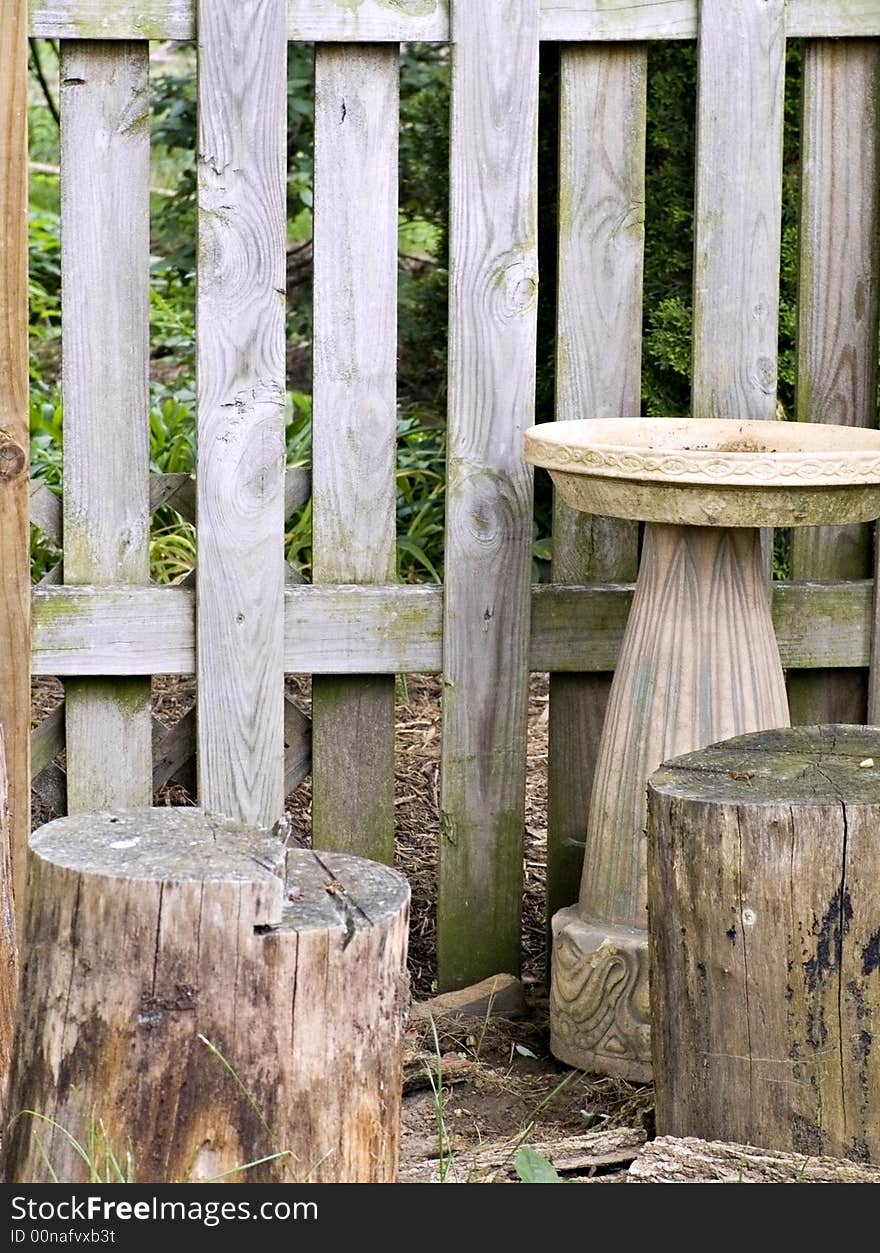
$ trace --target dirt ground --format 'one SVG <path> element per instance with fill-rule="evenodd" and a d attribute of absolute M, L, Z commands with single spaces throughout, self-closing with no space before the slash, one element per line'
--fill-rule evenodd
<path fill-rule="evenodd" d="M 627 1127 L 652 1132 L 652 1089 L 577 1071 L 557 1062 L 550 1053 L 544 939 L 544 877 L 546 846 L 547 675 L 533 675 L 530 686 L 523 909 L 523 980 L 526 991 L 526 1013 L 516 1018 L 438 1019 L 436 1040 L 431 1023 L 411 1019 L 406 1038 L 401 1136 L 401 1180 L 500 1181 L 515 1179 L 514 1158 L 518 1147 L 526 1144 L 550 1159 L 585 1132 Z M 440 733 L 440 684 L 434 676 L 408 676 L 405 684 L 398 682 L 396 709 L 396 815 L 397 865 L 410 881 L 412 898 L 409 962 L 414 1002 L 424 1000 L 436 993 L 434 948 Z M 193 680 L 157 676 L 152 685 L 155 716 L 170 726 L 192 706 L 195 696 Z M 308 843 L 311 829 L 311 790 L 309 777 L 287 798 L 296 836 Z M 55 679 L 37 679 L 33 687 L 33 722 L 38 723 L 61 699 L 64 691 Z M 306 714 L 310 705 L 309 679 L 288 675 L 288 693 Z M 187 804 L 194 800 L 184 789 L 171 787 L 157 798 L 158 803 Z M 33 798 L 35 827 L 55 816 L 35 793 Z M 587 1174 L 620 1178 L 620 1166 L 591 1167 Z"/>

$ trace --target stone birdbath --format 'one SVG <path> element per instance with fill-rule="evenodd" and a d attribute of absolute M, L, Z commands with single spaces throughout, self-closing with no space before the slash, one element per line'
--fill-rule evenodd
<path fill-rule="evenodd" d="M 663 761 L 736 735 L 790 725 L 785 683 L 770 613 L 769 576 L 760 527 L 868 522 L 880 516 L 880 431 L 822 424 L 727 420 L 623 418 L 550 422 L 525 431 L 526 460 L 547 469 L 564 502 L 579 511 L 645 521 L 638 579 L 607 706 L 594 777 L 579 902 L 554 915 L 550 1011 L 552 1053 L 570 1065 L 642 1082 L 651 1079 L 645 827 L 647 779 Z"/>

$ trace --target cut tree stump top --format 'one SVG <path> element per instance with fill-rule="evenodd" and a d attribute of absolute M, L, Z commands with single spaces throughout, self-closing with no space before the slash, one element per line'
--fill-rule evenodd
<path fill-rule="evenodd" d="M 199 809 L 169 806 L 74 815 L 49 822 L 32 834 L 30 843 L 33 853 L 52 864 L 86 874 L 134 879 L 174 881 L 200 880 L 219 881 L 265 881 L 284 876 L 284 848 L 280 839 L 272 834 Z"/>
<path fill-rule="evenodd" d="M 823 725 L 808 727 L 793 727 L 745 734 L 663 763 L 650 779 L 650 789 L 665 795 L 726 804 L 789 804 L 880 803 L 880 726 Z"/>
<path fill-rule="evenodd" d="M 389 867 L 357 856 L 287 847 L 281 839 L 270 832 L 192 807 L 156 807 L 70 816 L 49 822 L 31 835 L 31 854 L 50 864 L 83 874 L 109 878 L 167 883 L 204 882 L 247 883 L 269 887 L 259 893 L 262 916 L 254 924 L 291 931 L 341 929 L 349 933 L 377 923 L 398 912 L 410 889 L 404 876 Z"/>

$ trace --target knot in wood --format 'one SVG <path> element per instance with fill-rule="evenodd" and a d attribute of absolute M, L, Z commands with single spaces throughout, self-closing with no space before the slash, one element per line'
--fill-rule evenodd
<path fill-rule="evenodd" d="M 13 441 L 0 437 L 0 482 L 11 482 L 20 476 L 27 466 L 27 456 L 24 449 Z"/>

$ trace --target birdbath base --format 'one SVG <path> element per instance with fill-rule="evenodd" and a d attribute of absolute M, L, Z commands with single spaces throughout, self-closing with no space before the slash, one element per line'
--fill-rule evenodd
<path fill-rule="evenodd" d="M 880 431 L 825 424 L 663 418 L 575 419 L 538 425 L 525 432 L 526 460 L 547 469 L 562 499 L 575 510 L 645 521 L 646 529 L 635 594 L 609 698 L 594 778 L 579 903 L 554 916 L 550 1006 L 552 1051 L 571 1065 L 642 1081 L 651 1076 L 647 946 L 646 781 L 663 761 L 737 735 L 789 725 L 784 679 L 770 615 L 768 578 L 758 528 L 872 521 L 880 516 Z"/>
<path fill-rule="evenodd" d="M 651 1058 L 647 942 L 646 779 L 666 759 L 745 732 L 789 725 L 785 683 L 769 609 L 769 590 L 759 531 L 754 529 L 678 526 L 649 523 L 646 527 L 636 590 L 609 699 L 597 764 L 588 826 L 580 902 L 554 915 L 550 1011 L 552 1052 L 568 1064 L 641 1082 L 651 1078 Z"/>

